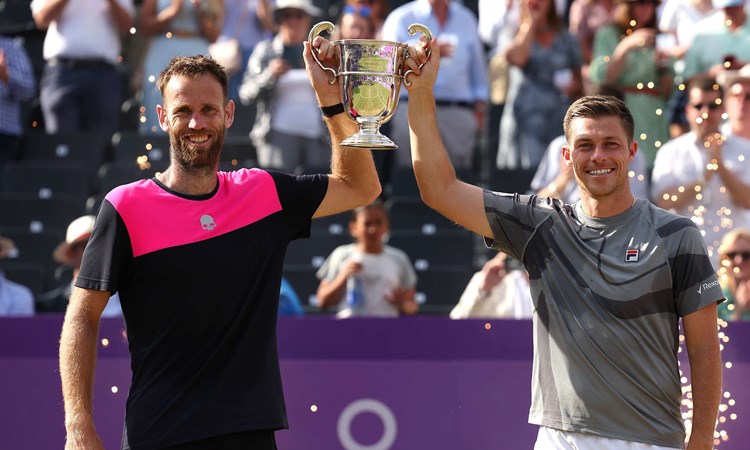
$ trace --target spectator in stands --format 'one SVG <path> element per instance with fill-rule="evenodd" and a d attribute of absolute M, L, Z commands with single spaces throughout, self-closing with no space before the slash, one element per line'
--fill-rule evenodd
<path fill-rule="evenodd" d="M 259 42 L 266 39 L 269 32 L 273 31 L 275 27 L 272 14 L 273 4 L 268 0 L 224 0 L 224 10 L 223 29 L 216 42 L 236 39 L 241 49 L 242 63 L 237 73 L 230 74 L 228 96 L 236 102 L 240 100 L 239 89 L 252 52 Z"/>
<path fill-rule="evenodd" d="M 719 252 L 721 259 L 721 265 L 718 272 L 720 281 L 727 300 L 719 305 L 718 313 L 720 318 L 727 321 L 740 320 L 750 320 L 750 230 L 743 228 L 735 228 L 724 235 L 719 248 Z"/>
<path fill-rule="evenodd" d="M 65 240 L 56 247 L 52 256 L 56 262 L 73 268 L 71 281 L 41 295 L 39 302 L 46 312 L 64 312 L 67 306 L 69 298 L 80 270 L 84 250 L 93 231 L 95 220 L 95 215 L 86 215 L 73 220 L 67 228 Z M 118 293 L 113 293 L 102 313 L 102 317 L 114 317 L 123 316 Z"/>
<path fill-rule="evenodd" d="M 552 0 L 523 0 L 520 7 L 520 23 L 512 43 L 505 49 L 505 55 L 509 63 L 521 69 L 522 77 L 512 108 L 513 121 L 515 125 L 515 146 L 521 150 L 521 166 L 528 168 L 537 167 L 551 141 L 562 133 L 562 120 L 570 103 L 582 93 L 581 66 L 583 61 L 579 41 L 566 30 Z M 501 126 L 504 131 L 509 127 Z M 506 113 L 504 120 L 510 115 Z"/>
<path fill-rule="evenodd" d="M 302 42 L 306 40 L 311 27 L 311 17 L 320 15 L 320 10 L 312 4 L 311 0 L 277 0 L 273 16 L 278 26 L 278 32 L 273 39 L 262 41 L 256 47 L 251 57 L 240 88 L 240 98 L 245 105 L 256 101 L 257 111 L 255 121 L 250 135 L 258 153 L 258 161 L 261 167 L 278 169 L 289 172 L 326 166 L 329 160 L 323 125 L 317 108 L 313 90 L 305 74 L 302 58 Z"/>
<path fill-rule="evenodd" d="M 685 84 L 684 73 L 685 63 L 684 58 L 687 51 L 692 45 L 697 26 L 701 22 L 715 13 L 711 0 L 668 0 L 664 3 L 659 20 L 659 30 L 661 34 L 657 38 L 656 49 L 662 51 L 674 59 L 675 85 Z M 672 96 L 669 100 L 667 113 L 670 129 L 670 137 L 674 138 L 689 131 L 689 125 L 684 113 L 687 100 L 685 89 L 674 89 Z"/>
<path fill-rule="evenodd" d="M 110 0 L 94 2 L 46 0 L 32 0 L 31 5 L 34 20 L 38 28 L 47 30 L 44 42 L 43 52 L 46 63 L 40 83 L 40 99 L 46 132 L 51 134 L 85 132 L 99 132 L 110 137 L 118 128 L 121 103 L 121 76 L 119 71 L 121 44 L 121 34 L 130 31 L 135 13 L 133 0 Z"/>
<path fill-rule="evenodd" d="M 478 26 L 477 19 L 472 11 L 458 2 L 450 0 L 413 0 L 393 10 L 384 22 L 382 35 L 383 39 L 406 43 L 416 39 L 408 34 L 408 27 L 415 22 L 428 26 L 438 39 L 444 62 L 435 85 L 436 105 L 440 131 L 453 161 L 457 168 L 472 168 L 477 133 L 482 130 L 488 94 L 486 58 L 482 44 L 476 32 Z M 407 91 L 402 87 L 400 104 L 390 121 L 391 127 L 390 138 L 400 147 L 396 154 L 399 166 L 409 167 L 409 134 L 407 117 Z"/>
<path fill-rule="evenodd" d="M 449 314 L 452 319 L 476 318 L 504 318 L 527 319 L 532 317 L 533 307 L 530 293 L 528 274 L 521 266 L 509 264 L 506 253 L 498 252 L 495 256 L 486 262 L 481 270 L 475 273 L 466 287 L 458 303 Z"/>
<path fill-rule="evenodd" d="M 372 39 L 381 39 L 383 25 L 390 9 L 388 0 L 347 0 L 341 12 L 341 16 L 347 13 L 355 13 L 362 16 L 369 17 L 373 24 Z"/>
<path fill-rule="evenodd" d="M 27 287 L 7 279 L 3 271 L 0 267 L 0 316 L 30 316 L 34 315 L 34 298 L 31 290 Z M 0 236 L 0 259 L 4 259 L 10 256 L 14 252 L 15 248 L 13 241 L 7 238 Z"/>
<path fill-rule="evenodd" d="M 658 152 L 652 175 L 652 198 L 657 205 L 692 219 L 702 232 L 710 255 L 716 263 L 720 239 L 728 231 L 736 227 L 750 227 L 750 217 L 748 213 L 750 200 L 750 141 L 734 133 L 720 134 L 719 128 L 726 107 L 730 124 L 734 124 L 733 131 L 750 126 L 749 102 L 741 98 L 746 95 L 750 98 L 750 73 L 745 72 L 745 82 L 731 82 L 731 86 L 738 86 L 740 98 L 727 92 L 728 85 L 720 86 L 711 78 L 694 78 L 688 86 L 688 100 L 685 113 L 692 131 L 666 143 Z M 743 79 L 733 75 L 732 80 Z M 739 119 L 743 116 L 743 106 L 745 121 Z"/>
<path fill-rule="evenodd" d="M 565 165 L 562 150 L 566 143 L 565 136 L 562 135 L 552 141 L 548 147 L 545 155 L 538 167 L 530 186 L 533 192 L 540 196 L 559 198 L 568 204 L 573 204 L 581 198 L 578 186 L 574 177 L 572 167 Z M 648 180 L 649 179 L 644 158 L 640 153 L 636 153 L 635 157 L 628 167 L 628 174 L 633 195 L 638 198 L 649 199 Z"/>
<path fill-rule="evenodd" d="M 342 9 L 342 13 L 337 23 L 334 39 L 375 39 L 375 23 L 374 23 L 371 10 L 366 6 L 355 6 L 348 4 Z"/>
<path fill-rule="evenodd" d="M 685 54 L 685 65 L 683 76 L 686 81 L 697 76 L 706 76 L 717 79 L 720 73 L 726 69 L 737 70 L 750 61 L 750 26 L 744 0 L 713 0 L 713 8 L 719 11 L 708 18 L 696 24 L 692 44 Z"/>
<path fill-rule="evenodd" d="M 587 95 L 593 93 L 589 75 L 588 67 L 593 57 L 593 48 L 595 35 L 597 30 L 603 27 L 611 24 L 616 4 L 616 0 L 573 0 L 570 7 L 569 20 L 569 29 L 571 33 L 579 39 L 583 58 L 582 75 L 584 82 L 584 91 Z"/>
<path fill-rule="evenodd" d="M 21 136 L 24 131 L 24 126 L 22 122 L 22 103 L 29 100 L 35 95 L 36 90 L 35 77 L 29 57 L 21 42 L 13 38 L 0 35 L 0 171 L 6 162 L 16 158 Z"/>
<path fill-rule="evenodd" d="M 643 153 L 649 170 L 653 167 L 653 162 L 658 148 L 670 138 L 666 116 L 667 100 L 671 95 L 673 87 L 673 69 L 670 60 L 659 55 L 654 47 L 657 31 L 656 12 L 657 0 L 631 0 L 620 2 L 616 8 L 613 24 L 599 29 L 595 37 L 593 56 L 589 71 L 592 82 L 602 92 L 616 92 L 625 102 L 635 119 L 635 138 L 638 142 L 639 151 Z"/>
<path fill-rule="evenodd" d="M 183 0 L 143 0 L 140 11 L 140 30 L 150 39 L 144 61 L 141 76 L 142 114 L 139 126 L 139 132 L 145 135 L 162 133 L 156 108 L 161 98 L 160 93 L 156 84 L 160 72 L 174 56 L 207 54 L 209 44 L 215 41 L 221 32 L 224 13 L 223 0 L 203 0 L 199 1 Z"/>
<path fill-rule="evenodd" d="M 378 199 L 372 204 L 354 209 L 349 225 L 349 231 L 356 242 L 338 247 L 331 253 L 317 272 L 317 277 L 321 280 L 317 293 L 320 308 L 327 308 L 338 305 L 338 317 L 345 318 L 356 316 L 396 317 L 400 315 L 411 315 L 417 313 L 419 307 L 414 298 L 417 278 L 411 262 L 403 251 L 384 244 L 383 240 L 389 229 L 388 217 L 382 202 Z"/>

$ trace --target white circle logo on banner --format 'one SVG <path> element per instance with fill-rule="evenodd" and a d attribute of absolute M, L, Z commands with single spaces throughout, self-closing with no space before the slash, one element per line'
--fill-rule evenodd
<path fill-rule="evenodd" d="M 374 399 L 360 399 L 351 403 L 344 409 L 339 417 L 337 428 L 337 432 L 339 440 L 345 450 L 389 450 L 393 444 L 395 440 L 397 432 L 397 426 L 395 416 L 389 407 L 382 402 Z M 369 412 L 374 414 L 383 422 L 383 433 L 378 441 L 370 445 L 365 445 L 361 444 L 355 440 L 351 433 L 351 425 L 355 417 L 364 412 Z"/>

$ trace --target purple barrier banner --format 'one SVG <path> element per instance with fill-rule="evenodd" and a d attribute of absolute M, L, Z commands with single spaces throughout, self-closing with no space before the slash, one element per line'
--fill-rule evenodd
<path fill-rule="evenodd" d="M 279 324 L 279 348 L 290 429 L 276 433 L 280 450 L 495 449 L 532 449 L 537 428 L 526 423 L 530 400 L 532 346 L 530 321 L 480 320 L 452 321 L 446 318 L 360 319 L 338 320 L 329 317 L 281 318 Z M 57 316 L 28 319 L 0 319 L 0 449 L 17 450 L 62 449 L 64 445 L 63 409 L 57 360 L 57 348 L 62 318 Z M 124 420 L 124 405 L 130 381 L 129 359 L 122 320 L 104 319 L 101 325 L 94 393 L 94 411 L 97 427 L 107 449 L 118 449 Z M 731 366 L 724 371 L 724 409 L 719 429 L 725 436 L 719 450 L 745 450 L 750 440 L 750 430 L 745 426 L 750 409 L 750 348 L 742 342 L 750 342 L 750 324 L 731 324 L 725 331 L 723 358 Z"/>

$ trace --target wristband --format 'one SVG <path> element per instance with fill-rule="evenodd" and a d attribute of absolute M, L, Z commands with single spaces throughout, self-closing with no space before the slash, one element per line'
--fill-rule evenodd
<path fill-rule="evenodd" d="M 339 103 L 331 106 L 320 107 L 321 114 L 326 117 L 331 117 L 335 116 L 344 112 L 345 110 L 343 103 Z"/>

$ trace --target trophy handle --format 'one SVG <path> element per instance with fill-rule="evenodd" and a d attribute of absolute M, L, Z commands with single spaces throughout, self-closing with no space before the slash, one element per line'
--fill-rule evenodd
<path fill-rule="evenodd" d="M 425 25 L 414 23 L 408 27 L 409 35 L 414 36 L 416 33 L 418 31 L 424 35 L 427 39 L 430 44 L 432 42 L 433 36 L 431 32 Z M 411 86 L 411 84 L 406 77 L 414 71 L 410 69 L 406 71 L 403 75 L 404 83 L 407 86 Z M 427 48 L 427 57 L 429 58 L 431 54 L 431 48 Z M 420 64 L 419 66 L 420 70 L 424 64 Z"/>
<path fill-rule="evenodd" d="M 310 31 L 308 37 L 308 41 L 310 45 L 310 49 L 313 57 L 320 68 L 333 74 L 333 78 L 329 82 L 332 86 L 336 82 L 338 75 L 334 69 L 326 67 L 322 64 L 317 55 L 317 51 L 312 47 L 312 42 L 314 38 L 322 32 L 325 31 L 331 35 L 335 30 L 334 24 L 328 21 L 322 21 L 314 26 Z"/>

